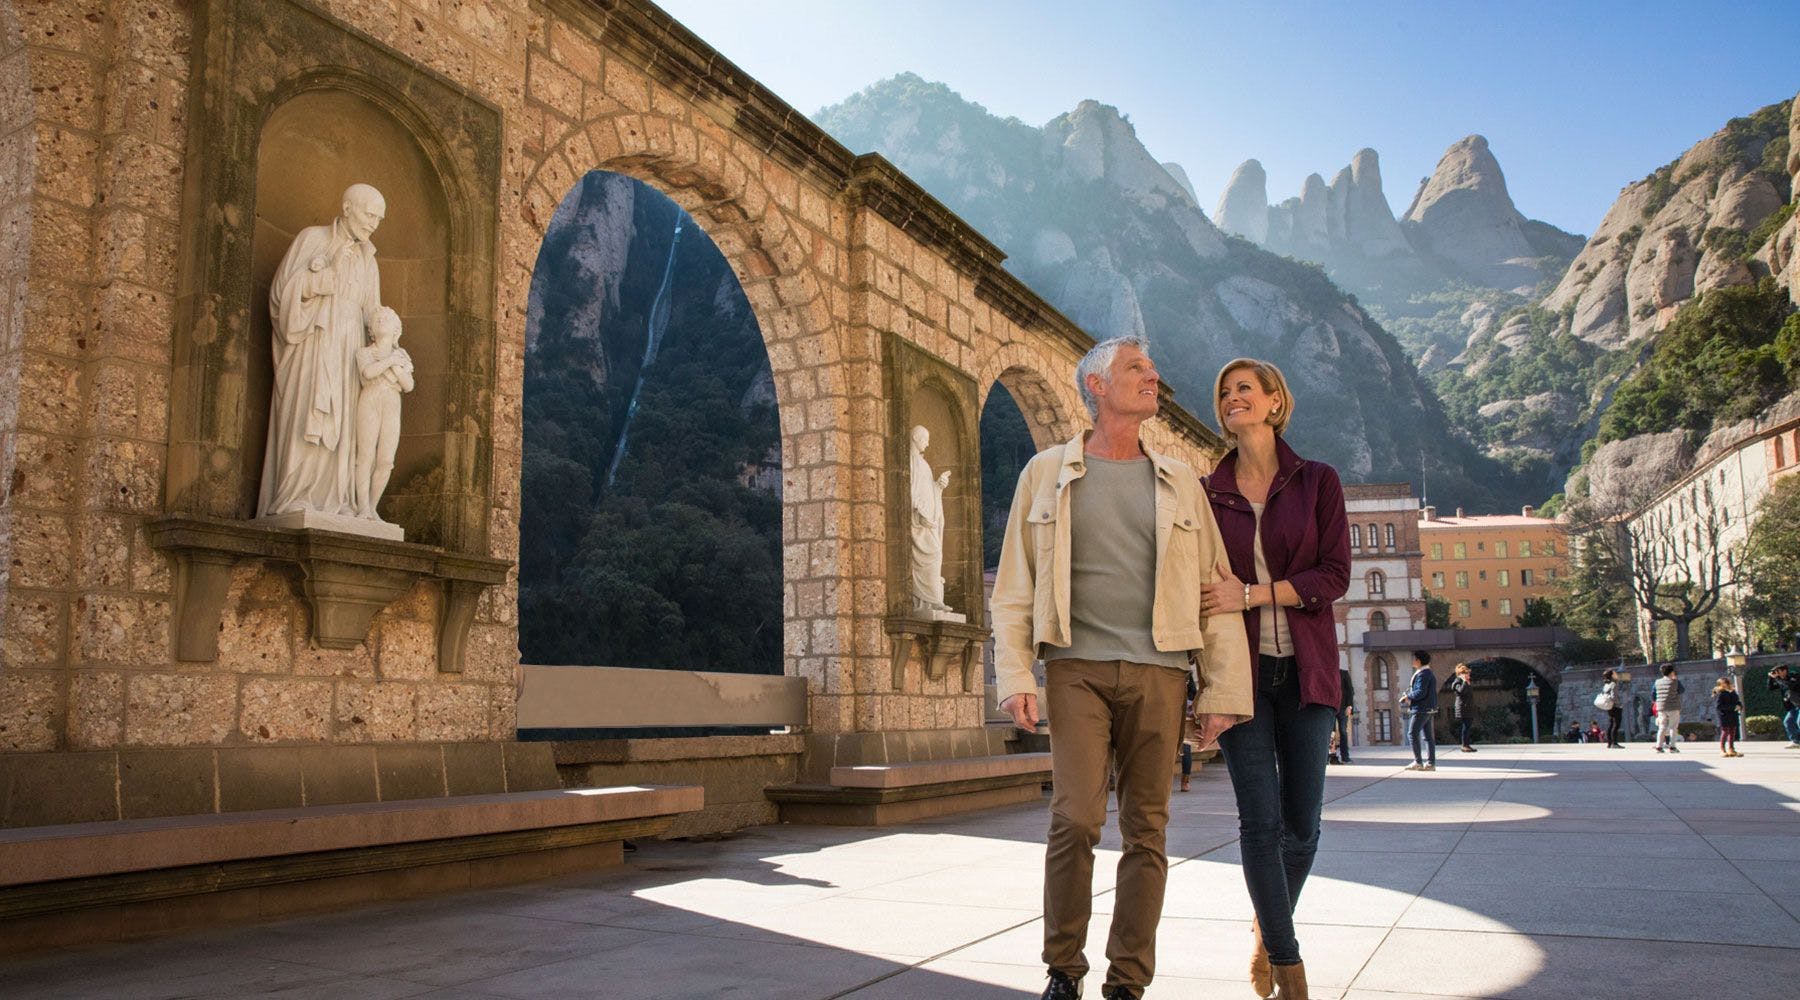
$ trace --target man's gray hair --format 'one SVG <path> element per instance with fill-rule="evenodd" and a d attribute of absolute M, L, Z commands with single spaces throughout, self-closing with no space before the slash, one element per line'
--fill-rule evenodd
<path fill-rule="evenodd" d="M 1098 418 L 1098 401 L 1089 388 L 1087 382 L 1088 376 L 1097 375 L 1105 379 L 1110 379 L 1110 368 L 1120 348 L 1127 345 L 1135 347 L 1147 355 L 1151 349 L 1148 339 L 1140 335 L 1128 335 L 1109 339 L 1096 344 L 1078 363 L 1075 374 L 1075 381 L 1082 400 L 1092 418 Z"/>

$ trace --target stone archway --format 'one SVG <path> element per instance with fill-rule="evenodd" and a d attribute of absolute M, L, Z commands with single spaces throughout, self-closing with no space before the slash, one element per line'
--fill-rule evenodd
<path fill-rule="evenodd" d="M 1511 717 L 1515 729 L 1503 735 L 1529 738 L 1532 732 L 1530 718 L 1531 703 L 1526 693 L 1528 682 L 1535 682 L 1539 692 L 1537 707 L 1539 739 L 1548 742 L 1557 738 L 1550 728 L 1555 722 L 1556 686 L 1552 679 L 1535 665 L 1519 658 L 1502 653 L 1492 654 L 1483 652 L 1473 657 L 1465 655 L 1461 661 L 1469 665 L 1475 692 L 1476 726 L 1478 730 L 1485 724 L 1491 728 L 1499 726 L 1502 712 Z M 1439 674 L 1446 685 L 1452 663 L 1446 663 Z M 1477 733 L 1476 739 L 1487 740 L 1496 737 Z M 1444 713 L 1440 713 L 1440 720 L 1452 726 Z"/>

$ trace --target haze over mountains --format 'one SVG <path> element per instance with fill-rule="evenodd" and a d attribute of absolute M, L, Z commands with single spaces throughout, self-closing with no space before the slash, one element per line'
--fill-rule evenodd
<path fill-rule="evenodd" d="M 1445 429 L 1449 418 L 1399 342 L 1316 266 L 1281 256 L 1223 232 L 1202 212 L 1191 190 L 1140 143 L 1128 119 L 1116 109 L 1089 100 L 1040 127 L 997 117 L 941 85 L 907 74 L 879 83 L 814 116 L 851 149 L 881 152 L 1010 254 L 1007 266 L 1095 337 L 1148 333 L 1161 368 L 1182 403 L 1210 422 L 1209 389 L 1220 364 L 1240 355 L 1267 357 L 1284 367 L 1299 397 L 1291 438 L 1298 449 L 1332 462 L 1351 481 L 1430 479 L 1432 493 L 1477 507 L 1507 508 L 1542 498 L 1538 489 Z"/>

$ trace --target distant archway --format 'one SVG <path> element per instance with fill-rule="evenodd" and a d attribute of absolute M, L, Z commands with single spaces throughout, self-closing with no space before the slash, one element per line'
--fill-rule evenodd
<path fill-rule="evenodd" d="M 1497 743 L 1514 738 L 1530 739 L 1531 734 L 1531 702 L 1526 689 L 1534 681 L 1539 691 L 1537 706 L 1539 739 L 1547 742 L 1556 738 L 1551 729 L 1555 721 L 1556 687 L 1546 675 L 1530 664 L 1512 657 L 1490 656 L 1468 661 L 1474 692 L 1476 740 Z M 1447 686 L 1453 664 L 1445 664 L 1437 672 Z M 1440 723 L 1447 728 L 1454 725 L 1446 713 L 1440 713 Z"/>

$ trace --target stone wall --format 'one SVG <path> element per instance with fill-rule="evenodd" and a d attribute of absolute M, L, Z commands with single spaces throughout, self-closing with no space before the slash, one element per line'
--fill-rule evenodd
<path fill-rule="evenodd" d="M 178 285 L 198 264 L 175 251 L 198 228 L 246 223 L 183 201 L 197 160 L 234 151 L 188 148 L 190 70 L 218 57 L 204 20 L 232 7 L 224 1 L 120 0 L 98 5 L 0 3 L 0 226 L 0 281 L 8 292 L 0 370 L 0 430 L 6 446 L 0 538 L 10 542 L 0 635 L 0 751 L 511 739 L 517 618 L 514 577 L 481 596 L 462 674 L 440 673 L 433 660 L 442 596 L 424 584 L 378 615 L 361 647 L 333 652 L 313 647 L 297 572 L 276 561 L 242 563 L 230 578 L 216 662 L 176 661 L 170 635 L 176 587 L 167 558 L 147 545 L 144 522 L 165 512 Z M 531 270 L 554 208 L 584 171 L 605 168 L 641 179 L 670 195 L 697 219 L 734 267 L 767 341 L 781 422 L 787 671 L 807 680 L 815 733 L 974 729 L 982 725 L 981 687 L 952 670 L 935 682 L 913 667 L 896 689 L 889 668 L 885 466 L 890 436 L 881 344 L 897 336 L 967 376 L 976 388 L 970 426 L 996 381 L 1014 392 L 1041 446 L 1067 437 L 1086 422 L 1071 377 L 1089 338 L 1003 271 L 1000 252 L 879 157 L 854 156 L 655 8 L 636 0 L 498 0 L 477 4 L 271 0 L 354 34 L 498 112 L 501 165 L 493 253 L 495 279 L 487 431 L 472 452 L 489 465 L 484 555 L 517 560 L 525 315 Z M 1147 439 L 1205 469 L 1218 451 L 1218 440 L 1170 403 Z"/>

